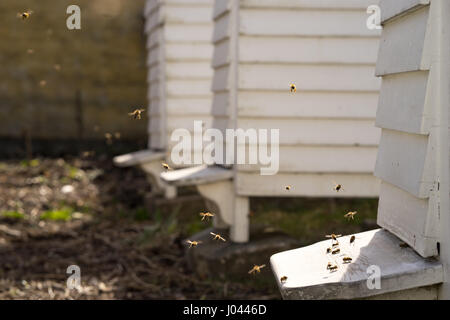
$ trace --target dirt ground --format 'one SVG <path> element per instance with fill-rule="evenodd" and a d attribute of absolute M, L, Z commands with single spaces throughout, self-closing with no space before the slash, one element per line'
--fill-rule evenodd
<path fill-rule="evenodd" d="M 204 227 L 202 222 L 191 222 L 184 224 L 183 219 L 170 212 L 181 212 L 179 207 L 163 208 L 151 216 L 143 206 L 146 196 L 151 190 L 142 172 L 136 169 L 115 169 L 109 158 L 86 156 L 69 160 L 57 159 L 38 159 L 30 161 L 0 161 L 0 299 L 279 299 L 278 293 L 271 289 L 263 289 L 240 283 L 224 282 L 218 279 L 197 279 L 186 267 L 182 239 Z M 81 290 L 67 289 L 66 282 L 69 276 L 66 272 L 69 265 L 79 265 L 81 272 Z M 192 208 L 183 203 L 183 211 L 194 211 L 203 205 L 195 200 Z"/>
<path fill-rule="evenodd" d="M 0 160 L 0 299 L 281 299 L 277 287 L 262 283 L 260 276 L 250 277 L 247 282 L 227 280 L 216 277 L 201 279 L 190 271 L 186 262 L 184 239 L 210 226 L 210 222 L 201 221 L 198 213 L 205 210 L 205 203 L 191 190 L 180 190 L 183 202 L 167 203 L 147 200 L 152 188 L 139 168 L 114 168 L 110 156 L 85 153 L 77 157 L 63 158 L 40 158 L 29 161 L 21 160 Z M 377 199 L 323 199 L 277 198 L 263 199 L 253 198 L 251 202 L 251 223 L 282 231 L 299 241 L 300 245 L 307 245 L 324 239 L 324 235 L 332 233 L 351 234 L 374 228 L 377 206 Z M 80 290 L 67 289 L 67 268 L 72 265 L 80 266 L 81 273 L 81 286 Z M 358 210 L 355 220 L 349 221 L 342 216 L 350 210 Z M 270 277 L 270 267 L 262 271 Z M 249 260 L 249 269 L 254 265 Z"/>

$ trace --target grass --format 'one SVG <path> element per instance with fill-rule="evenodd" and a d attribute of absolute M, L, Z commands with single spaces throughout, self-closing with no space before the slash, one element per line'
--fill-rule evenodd
<path fill-rule="evenodd" d="M 53 210 L 45 211 L 45 212 L 41 214 L 40 218 L 41 220 L 60 221 L 67 221 L 71 220 L 74 211 L 72 208 L 64 207 L 64 208 Z"/>
<path fill-rule="evenodd" d="M 23 213 L 16 211 L 5 211 L 0 214 L 1 217 L 9 219 L 20 220 L 24 219 L 25 215 Z"/>
<path fill-rule="evenodd" d="M 31 160 L 22 160 L 20 164 L 21 164 L 22 167 L 36 167 L 40 165 L 40 161 L 37 159 L 33 159 Z"/>

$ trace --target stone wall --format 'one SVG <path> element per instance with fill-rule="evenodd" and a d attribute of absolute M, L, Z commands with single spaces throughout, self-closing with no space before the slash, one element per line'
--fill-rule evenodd
<path fill-rule="evenodd" d="M 126 116 L 130 110 L 138 106 L 146 108 L 146 95 L 145 38 L 143 32 L 143 14 L 144 0 L 1 0 L 0 8 L 0 138 L 20 138 L 26 129 L 31 133 L 33 139 L 102 139 L 107 132 L 111 133 L 120 132 L 122 139 L 146 139 L 146 120 L 136 121 Z M 65 11 L 70 4 L 75 4 L 81 7 L 81 30 L 67 30 L 66 20 L 69 16 Z M 17 17 L 17 13 L 30 9 L 34 12 L 30 18 L 23 21 Z"/>

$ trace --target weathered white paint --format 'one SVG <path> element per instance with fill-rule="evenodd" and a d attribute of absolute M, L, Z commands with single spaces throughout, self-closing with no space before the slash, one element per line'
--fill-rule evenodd
<path fill-rule="evenodd" d="M 400 17 L 429 4 L 431 0 L 397 0 L 393 1 L 389 0 L 380 0 L 379 7 L 380 5 L 382 22 L 385 23 L 390 19 Z"/>
<path fill-rule="evenodd" d="M 425 260 L 418 255 L 410 248 L 401 248 L 399 239 L 387 231 L 380 229 L 356 234 L 354 245 L 349 244 L 350 236 L 338 238 L 340 245 L 341 253 L 335 256 L 326 254 L 326 250 L 331 244 L 331 240 L 323 241 L 303 248 L 277 253 L 271 257 L 270 262 L 280 290 L 284 299 L 357 299 L 439 284 L 443 282 L 443 271 L 442 264 L 435 260 Z M 367 270 L 372 265 L 378 266 L 381 273 L 380 289 L 370 289 L 367 285 L 367 280 L 370 275 Z M 326 269 L 328 262 L 338 263 L 338 270 L 334 273 Z M 351 264 L 342 264 L 342 258 L 347 255 L 353 259 Z M 430 299 L 436 296 L 431 290 L 425 298 Z M 282 284 L 280 280 L 284 275 L 288 280 Z"/>

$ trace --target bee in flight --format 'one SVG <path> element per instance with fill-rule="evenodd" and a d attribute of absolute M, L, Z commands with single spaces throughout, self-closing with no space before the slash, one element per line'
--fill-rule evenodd
<path fill-rule="evenodd" d="M 280 282 L 282 283 L 285 283 L 287 280 L 287 276 L 283 276 L 280 278 Z"/>
<path fill-rule="evenodd" d="M 295 84 L 291 83 L 290 86 L 290 91 L 291 93 L 295 93 L 297 91 L 296 86 Z"/>
<path fill-rule="evenodd" d="M 357 213 L 357 211 L 352 211 L 354 212 L 348 212 L 348 213 L 344 215 L 344 217 L 350 220 L 350 219 L 354 220 L 354 217 Z"/>
<path fill-rule="evenodd" d="M 161 164 L 163 168 L 167 170 L 171 170 L 171 168 L 167 163 L 163 163 Z"/>
<path fill-rule="evenodd" d="M 127 114 L 130 116 L 131 116 L 135 117 L 133 118 L 139 120 L 141 119 L 141 113 L 145 111 L 145 109 L 137 109 L 132 112 Z"/>
<path fill-rule="evenodd" d="M 214 236 L 213 239 L 214 240 L 223 240 L 221 241 L 226 242 L 226 238 L 225 240 L 221 235 L 213 233 L 214 232 L 210 232 L 210 234 Z"/>
<path fill-rule="evenodd" d="M 28 10 L 27 11 L 20 13 L 17 14 L 17 17 L 22 19 L 23 20 L 28 19 L 33 12 L 34 11 Z"/>
<path fill-rule="evenodd" d="M 284 188 L 288 191 L 291 190 L 291 186 L 289 185 Z"/>
<path fill-rule="evenodd" d="M 210 220 L 208 219 L 215 216 L 213 215 L 215 214 L 208 212 L 200 212 L 200 216 L 202 217 L 201 221 L 204 221 L 206 218 L 206 221 Z"/>
<path fill-rule="evenodd" d="M 337 192 L 342 191 L 340 190 L 344 190 L 343 189 L 342 185 L 335 182 L 334 181 L 334 185 L 335 185 L 333 189 Z"/>
<path fill-rule="evenodd" d="M 200 241 L 194 241 L 189 240 L 185 241 L 189 244 L 189 248 L 196 247 L 197 245 L 203 243 Z"/>
<path fill-rule="evenodd" d="M 353 244 L 355 242 L 356 238 L 353 234 L 350 239 L 350 244 Z"/>
<path fill-rule="evenodd" d="M 254 265 L 254 267 L 247 273 L 249 274 L 253 274 L 260 273 L 260 270 L 266 266 L 264 263 L 263 265 L 257 266 L 259 265 Z"/>
<path fill-rule="evenodd" d="M 347 256 L 346 256 L 344 257 L 343 258 L 343 263 L 347 264 L 352 262 L 352 258 Z"/>

